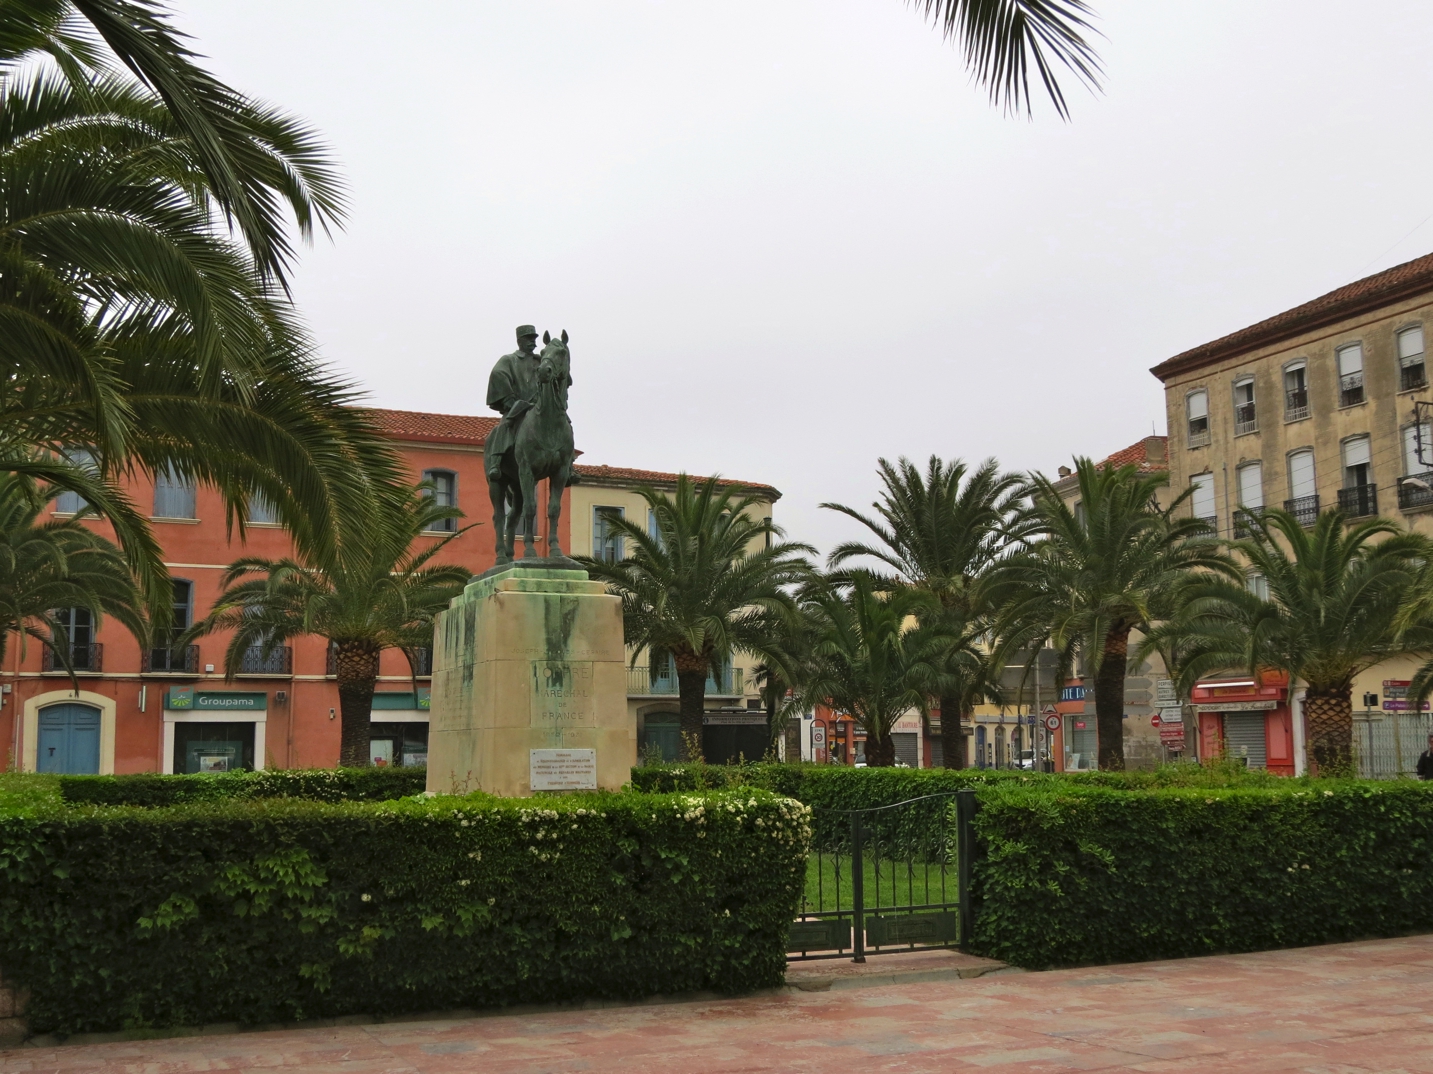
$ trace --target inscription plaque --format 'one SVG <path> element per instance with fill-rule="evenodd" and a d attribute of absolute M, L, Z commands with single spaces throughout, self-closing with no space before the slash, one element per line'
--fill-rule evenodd
<path fill-rule="evenodd" d="M 530 789 L 534 791 L 545 790 L 596 790 L 597 784 L 596 749 L 531 749 L 530 754 Z"/>
<path fill-rule="evenodd" d="M 594 667 L 592 661 L 556 661 L 540 660 L 531 662 L 532 725 L 560 732 L 563 727 L 595 723 L 596 711 L 594 692 Z"/>

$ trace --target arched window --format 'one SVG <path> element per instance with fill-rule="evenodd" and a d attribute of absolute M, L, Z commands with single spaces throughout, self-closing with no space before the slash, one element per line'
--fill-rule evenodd
<path fill-rule="evenodd" d="M 1258 431 L 1255 401 L 1255 383 L 1252 375 L 1244 375 L 1234 381 L 1235 436 Z"/>
<path fill-rule="evenodd" d="M 1299 359 L 1287 364 L 1283 370 L 1285 405 L 1285 421 L 1289 422 L 1307 419 L 1310 413 L 1307 379 L 1307 359 Z"/>
<path fill-rule="evenodd" d="M 1296 517 L 1302 526 L 1312 526 L 1318 515 L 1319 509 L 1313 453 L 1312 449 L 1301 449 L 1291 453 L 1288 458 L 1289 499 L 1285 501 L 1284 508 Z"/>
<path fill-rule="evenodd" d="M 1186 402 L 1188 425 L 1188 447 L 1193 448 L 1209 444 L 1210 437 L 1208 411 L 1208 396 L 1207 391 L 1200 389 L 1187 394 Z"/>
<path fill-rule="evenodd" d="M 1365 401 L 1364 382 L 1364 364 L 1362 343 L 1353 343 L 1337 349 L 1337 357 L 1340 391 L 1340 407 L 1346 407 L 1360 404 Z"/>
<path fill-rule="evenodd" d="M 1401 329 L 1397 334 L 1397 342 L 1400 370 L 1400 392 L 1425 387 L 1427 383 L 1424 349 L 1424 334 L 1421 324 Z"/>
<path fill-rule="evenodd" d="M 1215 497 L 1214 476 L 1211 472 L 1194 475 L 1191 480 L 1193 491 L 1191 498 L 1192 513 L 1194 517 L 1208 522 L 1217 528 L 1217 514 Z"/>

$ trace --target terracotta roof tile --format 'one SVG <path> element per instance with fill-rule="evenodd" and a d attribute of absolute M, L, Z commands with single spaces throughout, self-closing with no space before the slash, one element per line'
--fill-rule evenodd
<path fill-rule="evenodd" d="M 1401 299 L 1433 290 L 1433 254 L 1429 254 L 1352 283 L 1243 329 L 1181 353 L 1153 367 L 1150 372 L 1162 379 L 1280 341 Z"/>
<path fill-rule="evenodd" d="M 633 468 L 578 464 L 574 469 L 585 478 L 627 484 L 671 485 L 676 482 L 679 475 L 675 473 Z M 774 494 L 772 500 L 781 495 L 772 485 L 731 479 L 722 479 L 718 483 L 723 486 L 738 485 L 754 492 Z M 705 479 L 697 476 L 697 480 Z"/>
<path fill-rule="evenodd" d="M 501 419 L 495 417 L 441 414 L 376 408 L 370 408 L 369 412 L 381 430 L 396 439 L 429 442 L 456 442 L 474 444 L 482 444 Z"/>
<path fill-rule="evenodd" d="M 1101 461 L 1100 466 L 1110 465 L 1116 468 L 1134 463 L 1142 473 L 1164 471 L 1168 470 L 1167 453 L 1167 436 L 1144 438 L 1132 445 L 1114 453 Z M 1151 439 L 1156 439 L 1165 445 L 1164 458 L 1152 461 L 1148 457 L 1148 444 Z"/>

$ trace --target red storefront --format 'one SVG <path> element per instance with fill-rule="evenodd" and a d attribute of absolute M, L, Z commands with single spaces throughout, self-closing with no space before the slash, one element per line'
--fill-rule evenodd
<path fill-rule="evenodd" d="M 1222 757 L 1245 761 L 1250 768 L 1262 768 L 1279 775 L 1294 775 L 1294 738 L 1287 675 L 1281 672 L 1261 671 L 1251 676 L 1203 681 L 1193 687 L 1190 697 L 1197 719 L 1199 760 L 1204 761 Z"/>

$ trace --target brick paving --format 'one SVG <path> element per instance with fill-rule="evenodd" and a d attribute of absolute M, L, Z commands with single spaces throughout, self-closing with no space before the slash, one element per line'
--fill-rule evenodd
<path fill-rule="evenodd" d="M 1139 1071 L 1153 1074 L 1406 1071 L 1433 1072 L 1433 935 L 1274 952 L 1026 974 L 1009 972 L 892 984 L 847 980 L 829 991 L 782 990 L 743 998 L 535 1013 L 30 1048 L 0 1052 L 0 1072 L 171 1074 L 204 1071 L 267 1071 L 280 1067 L 322 1074 L 481 1072 L 485 1074 L 685 1074 L 689 1072 L 950 1072 Z"/>

